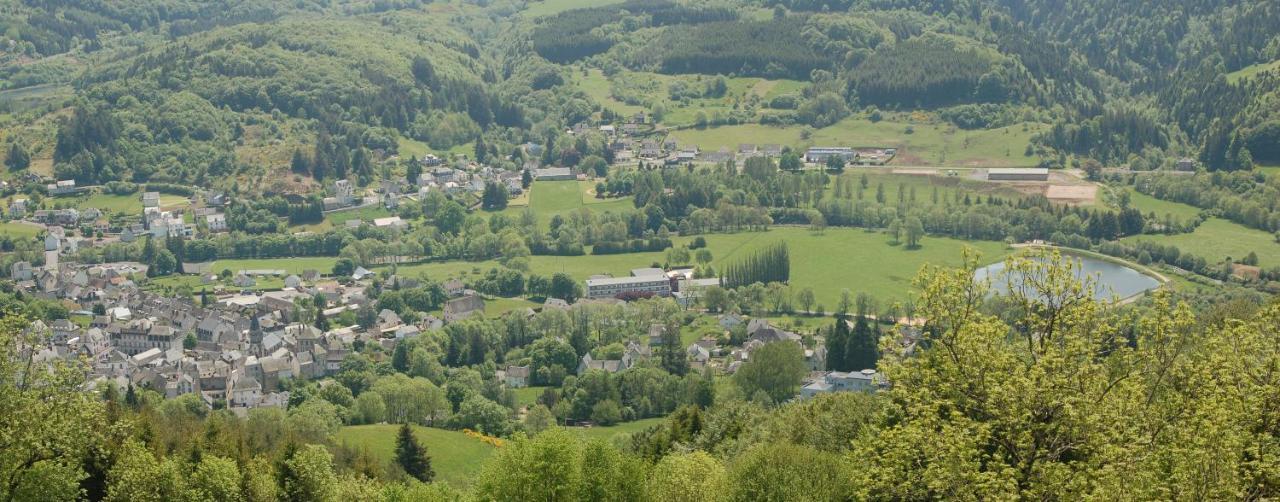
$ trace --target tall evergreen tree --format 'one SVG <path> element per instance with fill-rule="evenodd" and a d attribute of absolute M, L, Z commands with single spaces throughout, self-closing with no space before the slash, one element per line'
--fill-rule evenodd
<path fill-rule="evenodd" d="M 435 474 L 431 464 L 431 459 L 425 447 L 420 444 L 414 435 L 408 423 L 401 425 L 397 437 L 397 443 L 395 452 L 397 464 L 410 476 L 422 482 L 431 482 Z"/>
<path fill-rule="evenodd" d="M 864 369 L 875 369 L 879 359 L 878 344 L 878 338 L 864 316 L 857 316 L 852 334 L 850 335 L 845 357 L 845 363 L 846 371 L 856 371 Z"/>
<path fill-rule="evenodd" d="M 826 341 L 826 348 L 827 352 L 826 361 L 826 369 L 833 371 L 847 371 L 846 359 L 846 355 L 850 332 L 847 316 L 841 314 L 837 314 L 835 323 Z"/>

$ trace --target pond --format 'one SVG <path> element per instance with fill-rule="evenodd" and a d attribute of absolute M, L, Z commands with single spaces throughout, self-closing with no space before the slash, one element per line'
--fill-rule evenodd
<path fill-rule="evenodd" d="M 1096 282 L 1094 297 L 1100 300 L 1112 298 L 1124 299 L 1143 292 L 1157 288 L 1160 284 L 1158 280 L 1129 267 L 1112 262 L 1084 256 L 1064 254 L 1064 258 L 1075 260 L 1079 265 L 1076 270 L 1077 278 L 1093 277 Z M 1018 279 L 1007 280 L 1004 261 L 976 270 L 975 279 L 980 280 L 991 278 L 991 288 L 997 295 L 1007 293 L 1009 281 L 1017 285 Z M 1043 261 L 1047 259 L 1037 257 L 1032 260 Z"/>

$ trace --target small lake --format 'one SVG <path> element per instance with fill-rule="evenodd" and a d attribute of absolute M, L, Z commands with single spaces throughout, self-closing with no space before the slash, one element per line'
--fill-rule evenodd
<path fill-rule="evenodd" d="M 1091 276 L 1096 280 L 1094 298 L 1101 300 L 1114 298 L 1123 299 L 1156 288 L 1160 285 L 1159 281 L 1134 269 L 1115 263 L 1094 258 L 1063 253 L 1063 258 L 1077 261 L 1076 277 L 1080 279 Z M 976 270 L 975 280 L 991 279 L 991 289 L 998 294 L 1007 294 L 1009 281 L 1015 284 L 1019 282 L 1017 278 L 1006 279 L 1005 262 L 1000 262 Z M 1037 261 L 1048 261 L 1044 258 L 1031 258 Z"/>

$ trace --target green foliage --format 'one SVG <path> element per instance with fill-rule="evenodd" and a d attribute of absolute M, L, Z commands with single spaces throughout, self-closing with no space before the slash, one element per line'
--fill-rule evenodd
<path fill-rule="evenodd" d="M 734 381 L 746 396 L 752 396 L 759 392 L 764 393 L 772 402 L 779 403 L 794 397 L 799 391 L 800 384 L 807 371 L 804 360 L 804 351 L 800 345 L 789 342 L 773 342 L 753 351 L 750 359 L 734 373 Z"/>

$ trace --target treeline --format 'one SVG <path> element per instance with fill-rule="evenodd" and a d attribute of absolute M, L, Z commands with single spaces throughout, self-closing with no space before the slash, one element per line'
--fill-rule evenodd
<path fill-rule="evenodd" d="M 650 252 L 657 252 L 662 251 L 672 246 L 671 239 L 653 237 L 648 239 L 634 239 L 618 242 L 598 242 L 593 245 L 591 254 L 596 255 L 616 254 Z"/>
<path fill-rule="evenodd" d="M 1238 172 L 1232 173 L 1217 172 L 1204 176 L 1169 176 L 1157 174 L 1143 174 L 1134 179 L 1134 188 L 1140 192 L 1159 199 L 1182 203 L 1209 210 L 1213 214 L 1248 227 L 1270 232 L 1280 232 L 1280 187 L 1274 179 L 1268 180 L 1263 175 L 1249 172 Z"/>
<path fill-rule="evenodd" d="M 675 74 L 693 73 L 730 74 L 776 78 L 807 79 L 813 70 L 831 68 L 831 60 L 810 47 L 799 35 L 805 24 L 805 19 L 799 16 L 769 21 L 740 21 L 707 23 L 687 28 L 669 28 L 650 44 L 641 49 L 640 58 L 654 61 L 661 72 Z"/>
<path fill-rule="evenodd" d="M 785 242 L 780 242 L 758 251 L 747 257 L 724 266 L 721 274 L 721 280 L 724 287 L 731 289 L 757 283 L 787 283 L 790 278 L 790 261 L 788 248 Z"/>

